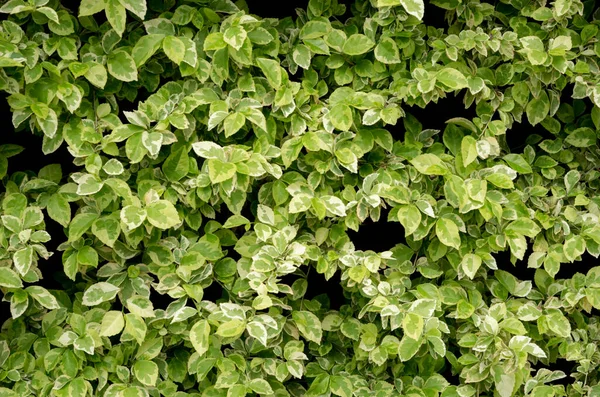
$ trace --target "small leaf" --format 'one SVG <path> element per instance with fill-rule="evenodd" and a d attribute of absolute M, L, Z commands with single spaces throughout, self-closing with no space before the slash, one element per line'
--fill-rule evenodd
<path fill-rule="evenodd" d="M 477 271 L 481 267 L 482 260 L 480 256 L 475 254 L 466 254 L 463 258 L 461 262 L 461 267 L 469 279 L 473 279 Z"/>
<path fill-rule="evenodd" d="M 125 324 L 124 321 L 123 312 L 114 310 L 106 312 L 102 320 L 99 335 L 104 336 L 110 337 L 119 334 L 123 329 Z"/>
<path fill-rule="evenodd" d="M 87 306 L 95 306 L 99 304 L 113 299 L 117 294 L 120 290 L 120 288 L 112 284 L 105 282 L 99 282 L 92 285 L 84 292 L 83 296 L 82 303 Z"/>
<path fill-rule="evenodd" d="M 380 62 L 387 64 L 394 64 L 400 62 L 399 50 L 397 45 L 395 41 L 391 38 L 387 37 L 383 37 L 378 43 L 375 49 L 374 54 L 376 59 Z"/>
<path fill-rule="evenodd" d="M 49 216 L 64 227 L 68 226 L 71 219 L 71 207 L 69 203 L 65 197 L 61 194 L 57 192 L 52 195 L 48 201 L 48 205 L 46 208 Z"/>
<path fill-rule="evenodd" d="M 206 351 L 208 351 L 209 346 L 210 326 L 206 320 L 200 320 L 191 328 L 189 338 L 196 351 L 202 357 Z"/>
<path fill-rule="evenodd" d="M 133 372 L 137 380 L 144 385 L 149 387 L 155 386 L 158 378 L 158 365 L 152 361 L 146 360 L 136 360 L 133 366 Z"/>
<path fill-rule="evenodd" d="M 166 36 L 162 42 L 163 50 L 169 59 L 178 65 L 183 61 L 185 54 L 186 49 L 185 45 L 182 40 L 175 36 Z"/>
<path fill-rule="evenodd" d="M 354 56 L 363 54 L 367 52 L 373 48 L 376 44 L 370 38 L 362 34 L 353 34 L 347 39 L 343 46 L 343 52 L 348 55 Z"/>
<path fill-rule="evenodd" d="M 445 218 L 441 218 L 436 222 L 436 226 L 435 228 L 438 239 L 445 245 L 459 250 L 461 241 L 459 231 L 457 225 L 451 219 Z"/>
<path fill-rule="evenodd" d="M 335 104 L 330 110 L 328 115 L 330 120 L 334 127 L 342 131 L 347 131 L 351 128 L 353 123 L 352 112 L 351 108 L 347 105 L 343 104 Z"/>
<path fill-rule="evenodd" d="M 23 284 L 20 278 L 17 273 L 10 269 L 6 267 L 0 267 L 0 286 L 7 288 L 22 288 Z"/>
<path fill-rule="evenodd" d="M 144 19 L 147 9 L 146 0 L 119 0 L 120 3 L 128 10 L 137 16 L 142 20 Z"/>
<path fill-rule="evenodd" d="M 267 79 L 269 83 L 273 88 L 277 89 L 281 86 L 282 82 L 282 73 L 281 68 L 278 62 L 274 60 L 265 58 L 256 58 L 256 62 L 259 67 Z"/>
<path fill-rule="evenodd" d="M 50 310 L 57 309 L 60 307 L 55 297 L 48 291 L 44 288 L 39 286 L 30 286 L 25 289 L 29 296 L 33 297 L 39 304 L 46 308 Z"/>
<path fill-rule="evenodd" d="M 465 76 L 459 71 L 455 69 L 446 67 L 437 72 L 436 77 L 437 80 L 453 90 L 465 88 L 468 86 L 468 82 Z"/>
<path fill-rule="evenodd" d="M 296 324 L 301 334 L 307 339 L 316 343 L 320 343 L 322 336 L 322 332 L 321 323 L 316 315 L 308 311 L 292 311 L 292 318 Z"/>
<path fill-rule="evenodd" d="M 249 382 L 247 384 L 248 387 L 254 392 L 258 394 L 266 395 L 270 395 L 274 393 L 271 387 L 267 381 L 263 379 L 259 379 L 257 378 L 258 379 L 253 379 Z"/>
<path fill-rule="evenodd" d="M 443 175 L 447 174 L 449 170 L 444 162 L 437 156 L 433 154 L 428 153 L 422 154 L 415 157 L 409 162 L 421 173 L 427 175 Z"/>
<path fill-rule="evenodd" d="M 108 71 L 112 76 L 121 81 L 127 82 L 136 81 L 138 77 L 137 72 L 137 67 L 135 62 L 131 55 L 124 51 L 121 50 L 112 52 L 108 59 L 107 65 L 108 67 Z M 113 2 L 117 0 L 109 0 Z"/>
<path fill-rule="evenodd" d="M 125 7 L 121 4 L 119 0 L 104 0 L 106 17 L 108 21 L 114 30 L 120 37 L 124 33 L 126 25 L 126 11 Z"/>
<path fill-rule="evenodd" d="M 422 20 L 424 15 L 424 0 L 400 0 L 400 2 L 405 9 L 407 13 L 415 17 L 420 20 Z"/>

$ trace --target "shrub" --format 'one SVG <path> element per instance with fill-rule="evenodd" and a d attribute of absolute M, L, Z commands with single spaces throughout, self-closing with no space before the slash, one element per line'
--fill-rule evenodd
<path fill-rule="evenodd" d="M 43 154 L 59 153 L 60 164 L 44 165 L 38 172 L 8 171 L 9 160 L 24 148 L 10 143 L 0 145 L 0 172 L 4 185 L 0 234 L 0 287 L 9 312 L 0 332 L 0 396 L 239 397 L 247 395 L 368 397 L 598 396 L 600 268 L 592 265 L 600 253 L 599 205 L 600 44 L 595 1 L 565 0 L 547 1 L 504 0 L 494 5 L 473 0 L 400 0 L 357 0 L 345 6 L 334 0 L 312 0 L 292 18 L 263 18 L 250 14 L 246 3 L 226 0 L 85 0 L 71 8 L 55 0 L 7 0 L 0 11 L 8 15 L 0 27 L 0 89 L 6 93 L 14 127 L 34 146 L 40 136 Z M 350 238 L 370 223 L 383 231 L 396 230 L 388 250 L 362 234 L 360 251 Z M 448 114 L 435 104 L 461 101 L 469 111 L 445 118 L 440 130 L 422 126 Z M 423 17 L 443 10 L 445 27 L 426 26 Z"/>

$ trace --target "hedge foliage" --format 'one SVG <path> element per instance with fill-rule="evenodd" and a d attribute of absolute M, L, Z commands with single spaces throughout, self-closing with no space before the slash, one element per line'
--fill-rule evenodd
<path fill-rule="evenodd" d="M 15 129 L 42 136 L 44 154 L 67 148 L 77 171 L 64 176 L 60 163 L 47 165 L 37 172 L 7 172 L 9 159 L 24 148 L 11 144 L 0 145 L 0 173 L 4 186 L 0 232 L 0 287 L 11 312 L 0 333 L 0 396 L 109 397 L 242 397 L 246 395 L 372 397 L 599 396 L 600 268 L 576 262 L 600 255 L 600 152 L 597 139 L 600 128 L 600 36 L 594 0 L 503 0 L 495 5 L 474 0 L 433 0 L 428 6 L 447 10 L 447 28 L 425 26 L 423 0 L 357 0 L 347 7 L 332 0 L 312 0 L 295 18 L 265 19 L 248 13 L 246 3 L 226 0 L 83 0 L 75 11 L 54 0 L 8 0 L 0 9 L 7 16 L 0 27 L 0 89 L 6 92 Z M 390 251 L 356 250 L 347 233 L 381 217 L 401 224 L 405 232 Z M 475 118 L 451 117 L 443 131 L 427 129 L 407 109 L 433 104 L 453 93 L 477 114 Z M 328 296 L 305 297 L 310 273 L 329 280 L 338 276 L 345 292 L 341 307 L 331 307 Z M 522 147 L 510 148 L 506 138 L 516 124 L 528 123 L 544 134 L 530 134 Z M 517 267 L 530 267 L 534 278 L 521 280 L 495 259 L 506 250 Z M 62 291 L 44 287 L 42 277 L 50 269 L 67 275 Z M 62 225 L 65 235 L 46 232 L 50 221 Z M 50 239 L 61 243 L 53 254 L 44 246 Z M 576 267 L 571 278 L 557 277 L 562 269 Z M 128 101 L 136 104 L 129 111 L 119 109 Z M 209 288 L 218 298 L 203 298 Z"/>

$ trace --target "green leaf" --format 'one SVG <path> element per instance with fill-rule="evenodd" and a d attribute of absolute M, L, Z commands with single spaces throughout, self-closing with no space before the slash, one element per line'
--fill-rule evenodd
<path fill-rule="evenodd" d="M 482 263 L 482 259 L 479 255 L 473 254 L 466 254 L 463 258 L 461 262 L 461 268 L 465 274 L 469 279 L 473 279 L 475 276 Z"/>
<path fill-rule="evenodd" d="M 100 328 L 99 335 L 109 337 L 114 336 L 120 333 L 124 328 L 125 323 L 122 311 L 113 310 L 105 313 Z"/>
<path fill-rule="evenodd" d="M 303 147 L 303 142 L 302 137 L 293 137 L 293 138 L 286 140 L 281 147 L 281 157 L 283 162 L 286 167 L 289 167 L 298 157 Z"/>
<path fill-rule="evenodd" d="M 86 16 L 93 15 L 99 12 L 104 10 L 105 6 L 105 1 L 89 0 L 82 0 L 80 3 L 79 16 Z"/>
<path fill-rule="evenodd" d="M 208 351 L 209 347 L 210 326 L 206 320 L 200 320 L 194 324 L 190 331 L 189 338 L 190 336 L 190 341 L 198 354 L 202 356 Z"/>
<path fill-rule="evenodd" d="M 571 327 L 569 322 L 562 312 L 557 309 L 549 309 L 550 313 L 546 316 L 548 328 L 557 335 L 563 338 L 567 338 L 570 337 L 571 331 Z"/>
<path fill-rule="evenodd" d="M 152 303 L 147 297 L 141 296 L 134 296 L 126 300 L 126 306 L 130 312 L 135 314 L 143 318 L 149 317 L 150 318 L 155 317 L 154 308 Z"/>
<path fill-rule="evenodd" d="M 104 0 L 106 17 L 108 21 L 114 30 L 120 36 L 122 36 L 125 30 L 126 24 L 126 11 L 125 7 L 121 4 L 120 0 Z M 109 69 L 110 72 L 110 66 Z"/>
<path fill-rule="evenodd" d="M 571 145 L 576 147 L 581 148 L 592 146 L 597 143 L 597 137 L 595 132 L 590 128 L 586 127 L 582 127 L 574 130 L 566 137 L 565 142 Z"/>
<path fill-rule="evenodd" d="M 448 247 L 452 247 L 459 250 L 461 242 L 459 231 L 457 225 L 451 219 L 445 218 L 439 218 L 437 222 L 435 227 L 436 235 L 441 242 Z"/>
<path fill-rule="evenodd" d="M 190 159 L 188 155 L 185 147 L 181 147 L 171 152 L 171 153 L 164 162 L 162 166 L 162 170 L 166 177 L 171 181 L 175 182 L 180 180 L 186 176 L 189 172 L 190 166 Z"/>
<path fill-rule="evenodd" d="M 78 177 L 77 184 L 78 182 L 77 194 L 81 196 L 94 194 L 98 192 L 102 189 L 103 185 L 101 181 L 95 176 L 90 174 L 85 174 L 79 178 Z"/>
<path fill-rule="evenodd" d="M 514 184 L 512 180 L 508 175 L 500 173 L 495 173 L 486 176 L 486 180 L 490 182 L 494 185 L 500 188 L 505 189 L 512 189 L 514 188 Z"/>
<path fill-rule="evenodd" d="M 129 53 L 122 51 L 115 51 L 109 56 L 107 64 L 109 73 L 118 80 L 125 82 L 137 81 L 138 77 L 136 63 Z"/>
<path fill-rule="evenodd" d="M 554 397 L 555 393 L 554 389 L 552 386 L 544 385 L 538 385 L 540 386 L 535 386 L 531 392 L 530 396 L 533 397 Z"/>
<path fill-rule="evenodd" d="M 550 104 L 548 96 L 545 91 L 542 91 L 538 98 L 534 98 L 527 104 L 526 108 L 526 112 L 528 120 L 532 125 L 536 125 L 546 118 L 550 110 Z"/>
<path fill-rule="evenodd" d="M 148 34 L 141 37 L 136 43 L 132 50 L 131 54 L 137 68 L 138 68 L 145 64 L 161 47 L 163 42 L 164 36 L 160 34 Z"/>
<path fill-rule="evenodd" d="M 245 41 L 247 37 L 247 33 L 245 29 L 241 26 L 237 25 L 238 26 L 231 26 L 226 29 L 223 35 L 223 40 L 232 47 L 236 50 L 240 50 Z"/>
<path fill-rule="evenodd" d="M 136 340 L 139 345 L 143 344 L 147 331 L 147 327 L 142 317 L 132 313 L 127 313 L 124 315 L 125 321 L 125 325 L 124 334 L 128 334 Z"/>
<path fill-rule="evenodd" d="M 13 256 L 13 264 L 19 273 L 23 276 L 25 276 L 29 270 L 33 262 L 33 256 L 34 254 L 32 245 L 26 247 L 16 251 Z"/>
<path fill-rule="evenodd" d="M 308 311 L 292 311 L 292 318 L 301 334 L 307 339 L 316 343 L 321 343 L 322 333 L 321 323 L 316 315 Z"/>
<path fill-rule="evenodd" d="M 184 60 L 186 48 L 182 40 L 175 36 L 166 36 L 162 42 L 162 47 L 164 52 L 171 61 L 178 65 Z"/>
<path fill-rule="evenodd" d="M 129 205 L 122 208 L 120 212 L 120 219 L 126 227 L 126 231 L 132 230 L 142 225 L 147 216 L 147 210 L 133 205 Z"/>
<path fill-rule="evenodd" d="M 342 131 L 347 131 L 351 128 L 353 123 L 352 112 L 351 108 L 347 105 L 343 104 L 335 104 L 330 110 L 328 115 L 330 120 L 334 127 Z"/>
<path fill-rule="evenodd" d="M 326 22 L 322 20 L 312 20 L 305 23 L 302 27 L 300 31 L 300 39 L 305 40 L 315 39 L 324 36 L 331 30 L 331 26 Z"/>
<path fill-rule="evenodd" d="M 217 330 L 216 334 L 225 338 L 236 338 L 240 336 L 244 332 L 246 324 L 244 321 L 238 319 L 234 319 L 226 322 L 220 325 Z"/>
<path fill-rule="evenodd" d="M 363 54 L 367 52 L 373 48 L 376 44 L 370 38 L 362 34 L 353 34 L 347 39 L 343 46 L 343 52 L 348 55 L 355 56 Z"/>
<path fill-rule="evenodd" d="M 146 207 L 147 219 L 150 224 L 160 229 L 170 229 L 181 223 L 178 212 L 172 203 L 166 200 L 159 200 L 151 203 Z"/>
<path fill-rule="evenodd" d="M 136 360 L 133 366 L 133 372 L 137 380 L 144 385 L 149 387 L 155 386 L 158 379 L 158 365 L 152 361 L 146 360 Z"/>
<path fill-rule="evenodd" d="M 533 238 L 537 236 L 540 233 L 541 229 L 533 220 L 526 218 L 522 217 L 513 221 L 506 227 L 505 232 L 514 234 L 527 236 Z"/>
<path fill-rule="evenodd" d="M 23 284 L 20 278 L 17 273 L 10 269 L 6 267 L 0 267 L 0 286 L 7 288 L 22 288 Z"/>
<path fill-rule="evenodd" d="M 216 159 L 220 160 L 225 161 L 225 154 L 222 147 L 213 142 L 203 141 L 201 142 L 197 142 L 192 145 L 193 150 L 198 156 L 209 159 Z"/>
<path fill-rule="evenodd" d="M 268 334 L 265 326 L 259 322 L 253 321 L 248 323 L 246 327 L 247 331 L 248 331 L 249 335 L 258 340 L 263 346 L 267 347 L 267 342 Z"/>
<path fill-rule="evenodd" d="M 274 393 L 273 390 L 270 385 L 266 380 L 256 378 L 258 379 L 254 379 L 250 380 L 247 384 L 247 387 L 251 389 L 254 393 L 265 395 L 270 395 Z"/>
<path fill-rule="evenodd" d="M 341 397 L 352 397 L 354 388 L 352 383 L 348 377 L 343 376 L 339 375 L 335 375 L 330 377 L 330 381 L 329 385 L 331 393 Z"/>
<path fill-rule="evenodd" d="M 220 183 L 228 180 L 232 178 L 236 175 L 237 168 L 234 164 L 226 162 L 216 159 L 208 159 L 208 174 L 211 182 L 214 184 Z"/>
<path fill-rule="evenodd" d="M 106 68 L 103 65 L 92 62 L 88 62 L 89 68 L 84 75 L 86 79 L 88 79 L 92 84 L 101 89 L 103 89 L 107 82 L 108 76 Z"/>
<path fill-rule="evenodd" d="M 291 199 L 289 205 L 289 212 L 293 214 L 302 212 L 306 211 L 311 208 L 312 202 L 312 197 L 308 195 L 304 194 L 298 194 Z"/>
<path fill-rule="evenodd" d="M 95 344 L 94 339 L 89 335 L 85 335 L 78 338 L 74 341 L 73 346 L 76 350 L 82 351 L 90 355 L 94 355 Z"/>
<path fill-rule="evenodd" d="M 404 331 L 405 335 L 414 340 L 419 340 L 422 334 L 424 325 L 424 320 L 420 315 L 413 313 L 406 313 L 406 314 L 402 322 L 402 327 Z"/>
<path fill-rule="evenodd" d="M 457 70 L 452 68 L 446 67 L 437 72 L 436 77 L 437 81 L 441 82 L 446 86 L 453 90 L 465 88 L 468 86 L 468 82 L 465 76 L 461 72 Z"/>
<path fill-rule="evenodd" d="M 267 79 L 270 85 L 275 89 L 280 89 L 282 82 L 282 70 L 278 62 L 274 60 L 265 58 L 256 58 L 256 63 L 263 73 Z"/>
<path fill-rule="evenodd" d="M 540 65 L 544 64 L 547 58 L 547 54 L 544 48 L 544 44 L 540 38 L 536 36 L 528 36 L 519 39 L 524 50 L 522 50 L 526 55 L 529 61 L 533 65 Z"/>
<path fill-rule="evenodd" d="M 346 209 L 344 204 L 342 200 L 337 197 L 333 196 L 323 196 L 319 198 L 323 201 L 323 202 L 327 210 L 334 215 L 341 217 L 346 216 Z"/>
<path fill-rule="evenodd" d="M 497 371 L 500 373 L 495 373 L 494 378 L 496 389 L 500 397 L 512 397 L 515 384 L 515 373 L 504 373 L 504 371 Z"/>
<path fill-rule="evenodd" d="M 575 261 L 580 256 L 585 253 L 586 248 L 586 244 L 584 238 L 578 235 L 572 235 L 567 238 L 564 243 L 563 251 L 565 258 L 571 262 Z"/>
<path fill-rule="evenodd" d="M 120 288 L 112 284 L 105 282 L 99 282 L 91 285 L 83 294 L 82 303 L 87 306 L 95 306 L 101 303 L 114 299 L 114 298 L 120 290 Z"/>
<path fill-rule="evenodd" d="M 532 173 L 532 169 L 530 164 L 524 159 L 522 155 L 518 154 L 511 153 L 504 156 L 503 158 L 511 168 L 518 172 L 522 174 L 528 174 Z"/>
<path fill-rule="evenodd" d="M 399 50 L 397 45 L 395 41 L 391 38 L 387 37 L 383 37 L 378 43 L 375 49 L 374 54 L 376 59 L 380 62 L 386 64 L 394 64 L 400 62 Z"/>
<path fill-rule="evenodd" d="M 29 296 L 30 296 L 36 300 L 39 304 L 47 309 L 51 310 L 60 308 L 58 302 L 54 296 L 48 291 L 44 288 L 39 286 L 30 286 L 25 289 Z"/>
<path fill-rule="evenodd" d="M 421 341 L 413 339 L 406 335 L 402 337 L 402 338 L 398 346 L 398 355 L 401 361 L 404 362 L 409 360 L 416 354 L 419 349 L 421 345 Z"/>
<path fill-rule="evenodd" d="M 310 68 L 311 60 L 311 53 L 308 47 L 302 44 L 300 44 L 295 47 L 292 55 L 295 62 L 301 67 L 306 70 Z"/>
<path fill-rule="evenodd" d="M 144 19 L 147 9 L 146 0 L 119 0 L 120 3 L 128 10 L 137 16 L 142 20 Z"/>
<path fill-rule="evenodd" d="M 408 205 L 404 205 L 397 207 L 399 208 L 397 214 L 398 219 L 404 228 L 406 237 L 414 233 L 419 227 L 421 223 L 422 217 L 421 212 L 415 205 L 412 204 Z"/>
<path fill-rule="evenodd" d="M 321 373 L 315 377 L 305 395 L 310 397 L 327 395 L 330 390 L 330 376 L 326 373 Z"/>
<path fill-rule="evenodd" d="M 69 225 L 68 234 L 68 239 L 72 242 L 77 240 L 83 236 L 89 229 L 99 216 L 98 214 L 90 213 L 79 213 L 72 219 Z"/>
<path fill-rule="evenodd" d="M 439 157 L 435 155 L 430 153 L 421 154 L 409 161 L 420 173 L 427 175 L 443 175 L 447 174 L 449 170 L 446 165 Z"/>
<path fill-rule="evenodd" d="M 229 137 L 233 135 L 237 132 L 244 126 L 246 121 L 246 117 L 242 113 L 234 112 L 225 118 L 223 123 L 224 127 L 225 137 Z"/>
<path fill-rule="evenodd" d="M 424 4 L 423 0 L 400 0 L 400 2 L 408 14 L 413 16 L 422 21 L 424 14 Z M 396 0 L 390 0 L 393 2 Z M 389 0 L 383 0 L 386 1 L 391 1 Z"/>

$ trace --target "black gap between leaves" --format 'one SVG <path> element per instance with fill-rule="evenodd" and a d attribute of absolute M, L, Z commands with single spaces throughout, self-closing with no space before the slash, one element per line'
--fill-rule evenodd
<path fill-rule="evenodd" d="M 425 25 L 444 29 L 444 31 L 447 31 L 448 27 L 446 16 L 447 11 L 433 4 L 429 1 L 425 1 L 425 6 L 423 18 L 423 22 Z"/>
<path fill-rule="evenodd" d="M 557 138 L 540 124 L 534 126 L 530 124 L 525 115 L 523 115 L 521 123 L 514 122 L 511 129 L 507 130 L 505 138 L 510 152 L 515 153 L 522 153 L 526 145 L 535 142 L 534 145 L 546 139 L 553 139 Z M 540 136 L 538 138 L 534 135 Z"/>
<path fill-rule="evenodd" d="M 226 298 L 227 293 L 220 284 L 215 281 L 209 286 L 203 289 L 203 298 L 201 299 L 212 302 L 216 302 L 221 299 Z"/>
<path fill-rule="evenodd" d="M 356 250 L 366 251 L 370 250 L 378 252 L 388 251 L 398 244 L 405 242 L 405 232 L 403 226 L 398 222 L 387 221 L 389 209 L 382 209 L 378 222 L 373 222 L 369 216 L 359 227 L 359 231 L 347 230 L 347 234 L 354 245 Z"/>
<path fill-rule="evenodd" d="M 20 171 L 32 171 L 36 173 L 43 167 L 50 164 L 60 164 L 64 176 L 76 171 L 79 168 L 73 164 L 72 155 L 68 152 L 66 143 L 62 145 L 59 149 L 52 153 L 48 154 L 44 154 L 42 150 L 42 144 L 43 140 L 42 136 L 35 135 L 26 127 L 19 131 L 15 131 L 12 122 L 12 113 L 7 101 L 8 94 L 4 93 L 0 93 L 0 118 L 5 121 L 4 126 L 4 131 L 0 138 L 0 144 L 14 144 L 22 146 L 24 149 L 21 153 L 8 159 L 8 175 Z M 26 120 L 25 124 L 29 124 Z"/>
<path fill-rule="evenodd" d="M 535 280 L 536 269 L 528 267 L 528 258 L 533 252 L 532 245 L 529 243 L 523 260 L 517 260 L 513 266 L 510 260 L 510 251 L 504 251 L 493 254 L 499 270 L 507 271 L 520 280 Z M 585 275 L 591 268 L 597 266 L 598 259 L 586 252 L 577 260 L 572 263 L 565 263 L 561 264 L 559 272 L 554 277 L 555 280 L 564 279 L 571 279 L 577 273 L 581 273 Z"/>
<path fill-rule="evenodd" d="M 557 280 L 560 279 L 570 279 L 577 273 L 581 273 L 585 275 L 590 269 L 598 265 L 598 259 L 586 252 L 582 255 L 580 260 L 577 260 L 572 263 L 562 263 L 559 271 L 554 278 Z"/>
<path fill-rule="evenodd" d="M 149 298 L 153 305 L 154 309 L 159 309 L 166 310 L 166 309 L 173 301 L 173 300 L 169 295 L 165 294 L 161 294 L 157 292 L 154 288 L 150 288 L 150 296 Z"/>
<path fill-rule="evenodd" d="M 297 16 L 296 9 L 307 9 L 309 1 L 305 0 L 279 1 L 249 0 L 246 1 L 250 13 L 265 18 L 273 18 L 282 19 L 288 17 L 294 18 Z"/>
<path fill-rule="evenodd" d="M 560 385 L 567 386 L 573 384 L 574 380 L 570 376 L 571 373 L 576 373 L 577 362 L 570 362 L 565 359 L 559 358 L 552 362 L 547 365 L 539 361 L 535 364 L 532 364 L 531 368 L 536 372 L 541 369 L 544 368 L 551 371 L 562 371 L 567 375 L 563 378 L 549 383 L 552 385 Z"/>
<path fill-rule="evenodd" d="M 307 290 L 304 296 L 304 300 L 312 300 L 314 299 L 320 302 L 322 307 L 332 310 L 339 310 L 341 306 L 347 303 L 344 293 L 339 272 L 336 272 L 328 281 L 323 274 L 318 273 L 315 269 L 311 269 L 307 278 Z M 279 283 L 289 285 L 291 286 L 294 282 L 302 278 L 300 275 L 294 274 L 289 274 L 282 277 Z"/>
<path fill-rule="evenodd" d="M 305 295 L 305 299 L 312 300 L 314 299 L 320 302 L 323 307 L 326 307 L 332 310 L 339 310 L 342 305 L 346 303 L 346 300 L 344 294 L 344 290 L 342 286 L 340 272 L 336 272 L 329 280 L 326 280 L 323 274 L 319 274 L 313 269 L 308 275 L 307 281 L 308 285 L 307 291 Z"/>
<path fill-rule="evenodd" d="M 0 327 L 6 321 L 12 318 L 11 316 L 10 309 L 10 303 L 3 300 L 0 304 Z"/>
<path fill-rule="evenodd" d="M 532 252 L 533 252 L 531 244 L 528 244 L 528 248 L 524 256 L 524 260 L 517 260 L 514 265 L 511 263 L 511 259 L 510 250 L 503 251 L 493 254 L 494 259 L 495 258 L 498 270 L 502 270 L 507 272 L 518 278 L 520 280 L 534 280 L 535 273 L 536 269 L 527 267 L 527 259 Z"/>
<path fill-rule="evenodd" d="M 460 117 L 471 120 L 477 116 L 474 106 L 466 108 L 462 100 L 462 95 L 450 94 L 447 97 L 439 99 L 437 103 L 428 103 L 424 109 L 416 105 L 403 107 L 405 111 L 416 118 L 421 124 L 423 130 L 430 129 L 439 130 L 441 137 L 449 119 Z M 395 140 L 404 140 L 405 129 L 401 119 L 395 126 L 387 127 Z"/>

